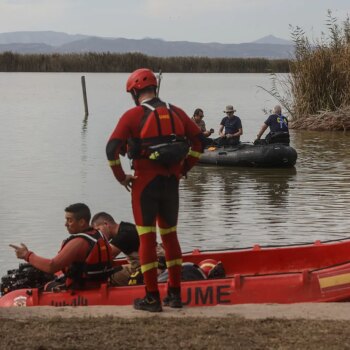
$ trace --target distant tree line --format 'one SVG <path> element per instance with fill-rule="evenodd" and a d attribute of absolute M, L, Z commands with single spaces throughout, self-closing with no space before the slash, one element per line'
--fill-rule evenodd
<path fill-rule="evenodd" d="M 156 72 L 161 70 L 165 72 L 186 73 L 285 73 L 289 72 L 289 60 L 285 59 L 243 58 L 219 58 L 197 57 L 153 57 L 138 53 L 128 53 L 124 54 L 104 53 L 64 54 L 20 54 L 9 52 L 0 53 L 0 71 L 5 72 L 130 72 L 138 68 L 143 67 L 149 68 Z"/>

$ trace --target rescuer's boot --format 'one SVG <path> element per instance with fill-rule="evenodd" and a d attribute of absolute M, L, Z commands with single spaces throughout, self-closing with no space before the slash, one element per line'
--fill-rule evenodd
<path fill-rule="evenodd" d="M 181 290 L 182 289 L 178 288 L 169 287 L 167 296 L 163 299 L 163 302 L 164 306 L 169 306 L 172 308 L 182 308 L 183 306 L 181 298 Z"/>
<path fill-rule="evenodd" d="M 143 298 L 138 298 L 134 300 L 134 308 L 137 310 L 143 310 L 151 312 L 161 312 L 162 310 L 162 306 L 161 304 L 159 292 L 146 292 L 146 296 Z"/>

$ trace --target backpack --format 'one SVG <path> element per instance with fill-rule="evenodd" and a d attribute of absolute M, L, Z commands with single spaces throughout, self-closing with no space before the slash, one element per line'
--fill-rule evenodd
<path fill-rule="evenodd" d="M 172 109 L 169 105 L 163 103 L 156 107 L 146 103 L 141 103 L 145 110 L 145 114 L 141 121 L 140 130 L 140 139 L 133 139 L 128 141 L 128 156 L 133 159 L 142 158 L 146 158 L 160 163 L 165 166 L 169 166 L 181 162 L 187 156 L 189 149 L 189 145 L 185 137 L 185 133 L 184 126 L 181 119 Z"/>
<path fill-rule="evenodd" d="M 199 266 L 193 263 L 189 262 L 186 262 L 182 264 L 181 273 L 181 281 L 203 280 L 207 278 L 204 273 Z M 164 270 L 158 277 L 158 282 L 166 282 L 168 279 L 168 270 Z"/>

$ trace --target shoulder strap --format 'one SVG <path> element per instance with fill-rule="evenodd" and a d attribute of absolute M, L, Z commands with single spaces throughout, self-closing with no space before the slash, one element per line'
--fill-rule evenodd
<path fill-rule="evenodd" d="M 104 236 L 100 231 L 96 230 L 96 234 L 97 234 L 101 237 L 96 238 L 91 235 L 84 233 L 79 233 L 72 235 L 64 241 L 64 245 L 65 244 L 69 241 L 76 238 L 80 237 L 85 239 L 91 243 L 95 244 L 98 240 L 100 238 L 105 239 L 103 240 L 107 241 Z"/>
<path fill-rule="evenodd" d="M 142 106 L 148 109 L 152 112 L 154 113 L 157 125 L 158 133 L 159 136 L 163 136 L 162 133 L 161 124 L 159 116 L 159 114 L 156 108 L 151 105 L 147 103 L 141 103 L 141 107 Z M 166 102 L 165 103 L 167 110 L 168 108 L 171 123 L 172 129 L 173 134 L 175 134 L 175 126 L 172 112 L 171 111 L 170 105 Z M 144 117 L 142 118 L 141 125 L 141 130 L 150 113 L 148 113 L 146 112 Z"/>
<path fill-rule="evenodd" d="M 141 120 L 139 130 L 141 131 L 149 116 L 151 112 L 155 110 L 155 109 L 152 105 L 145 103 L 141 103 L 141 106 L 144 107 L 144 111 L 145 111 L 143 116 Z"/>
<path fill-rule="evenodd" d="M 90 235 L 83 233 L 80 233 L 73 235 L 71 239 L 79 237 L 88 239 L 89 240 L 95 243 L 97 242 L 97 239 L 96 239 Z"/>
<path fill-rule="evenodd" d="M 175 125 L 174 120 L 173 111 L 169 104 L 167 103 L 166 105 L 169 113 L 171 124 L 172 129 L 172 133 L 175 134 Z M 177 115 L 175 112 L 174 113 Z"/>
<path fill-rule="evenodd" d="M 144 107 L 151 109 L 149 110 L 153 110 L 156 108 L 151 105 L 145 102 L 143 102 L 142 101 L 141 106 L 146 106 Z M 165 104 L 168 110 L 169 108 L 170 110 L 170 104 L 168 102 L 158 101 L 161 103 L 165 103 Z"/>
<path fill-rule="evenodd" d="M 151 110 L 152 111 L 156 110 L 154 109 L 156 108 L 151 105 L 146 103 L 141 103 L 141 106 L 143 106 Z"/>

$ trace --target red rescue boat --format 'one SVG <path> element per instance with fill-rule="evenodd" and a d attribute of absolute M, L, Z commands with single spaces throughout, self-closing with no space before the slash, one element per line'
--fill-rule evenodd
<path fill-rule="evenodd" d="M 197 250 L 183 255 L 184 261 L 198 264 L 205 259 L 212 259 L 222 262 L 226 274 L 225 278 L 190 281 L 182 282 L 182 300 L 186 306 L 195 306 L 228 305 L 250 303 L 287 303 L 310 302 L 339 302 L 350 301 L 350 239 L 344 239 L 335 241 L 322 242 L 318 241 L 308 244 L 288 246 L 263 247 L 256 245 L 251 248 L 210 251 L 201 251 Z M 22 289 L 13 291 L 0 298 L 0 307 L 23 306 L 79 306 L 102 305 L 132 305 L 134 298 L 144 297 L 144 286 L 109 287 L 105 284 L 98 289 L 83 291 L 41 292 L 37 289 Z M 160 283 L 160 292 L 163 297 L 166 293 L 166 283 Z"/>

